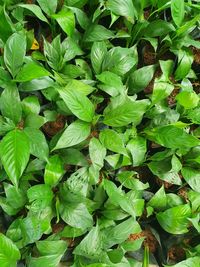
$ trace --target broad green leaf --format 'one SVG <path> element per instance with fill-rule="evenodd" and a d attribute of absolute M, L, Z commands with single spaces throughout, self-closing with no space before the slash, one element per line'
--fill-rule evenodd
<path fill-rule="evenodd" d="M 91 25 L 86 31 L 84 35 L 84 41 L 87 42 L 94 42 L 103 41 L 114 37 L 115 36 L 113 32 L 105 28 L 104 26 L 100 25 Z"/>
<path fill-rule="evenodd" d="M 192 109 L 198 106 L 199 100 L 200 99 L 198 95 L 195 92 L 183 91 L 179 93 L 176 97 L 177 100 L 179 104 L 183 106 L 186 109 Z"/>
<path fill-rule="evenodd" d="M 59 182 L 63 175 L 65 171 L 64 168 L 64 164 L 60 157 L 57 155 L 53 155 L 55 156 L 50 157 L 47 164 L 45 168 L 44 178 L 45 184 L 47 184 L 51 186 L 55 186 Z"/>
<path fill-rule="evenodd" d="M 89 146 L 89 150 L 90 158 L 92 162 L 92 164 L 98 167 L 98 168 L 102 168 L 104 164 L 104 160 L 106 155 L 106 149 L 99 141 L 99 140 L 93 137 L 90 141 Z"/>
<path fill-rule="evenodd" d="M 66 86 L 65 89 L 70 91 L 75 91 L 80 92 L 86 96 L 92 93 L 95 89 L 95 88 L 87 84 L 80 80 L 70 80 Z"/>
<path fill-rule="evenodd" d="M 137 93 L 141 91 L 146 88 L 152 79 L 154 74 L 155 68 L 155 66 L 153 65 L 149 65 L 136 70 L 132 73 L 130 74 L 128 82 L 129 92 L 132 94 Z"/>
<path fill-rule="evenodd" d="M 150 200 L 147 204 L 147 206 L 151 206 L 152 207 L 156 210 L 161 211 L 165 209 L 167 204 L 167 198 L 165 193 L 164 186 L 162 186 L 155 194 Z"/>
<path fill-rule="evenodd" d="M 56 255 L 52 255 L 42 256 L 37 258 L 31 257 L 29 263 L 28 267 L 37 267 L 44 266 L 53 267 L 58 266 L 59 263 L 62 257 L 62 255 L 58 255 L 54 254 Z"/>
<path fill-rule="evenodd" d="M 0 234 L 0 265 L 3 267 L 13 267 L 17 265 L 17 262 L 20 258 L 20 254 L 19 250 L 16 245 L 12 242 L 13 241 L 1 233 Z"/>
<path fill-rule="evenodd" d="M 188 74 L 191 69 L 191 66 L 193 62 L 193 54 L 188 48 L 186 49 L 187 48 L 178 51 L 178 66 L 175 72 L 175 79 L 178 80 L 184 79 Z"/>
<path fill-rule="evenodd" d="M 36 157 L 42 160 L 43 160 L 47 161 L 49 154 L 49 150 L 47 142 L 45 137 L 43 133 L 39 130 L 34 128 L 28 127 L 27 126 L 24 130 L 24 131 L 28 138 L 30 143 L 30 153 Z"/>
<path fill-rule="evenodd" d="M 185 5 L 184 0 L 172 0 L 171 3 L 171 11 L 172 17 L 174 22 L 178 27 L 181 26 L 182 23 L 184 19 L 185 11 L 184 9 Z"/>
<path fill-rule="evenodd" d="M 83 256 L 87 258 L 94 258 L 98 259 L 102 252 L 102 239 L 100 230 L 98 224 L 97 226 L 92 228 L 90 231 L 77 247 L 75 248 L 74 253 L 74 254 Z"/>
<path fill-rule="evenodd" d="M 126 147 L 127 149 L 130 153 L 132 158 L 133 164 L 133 166 L 138 166 L 142 164 L 144 162 L 147 149 L 146 140 L 145 138 L 138 136 L 138 137 L 131 139 L 128 143 Z"/>
<path fill-rule="evenodd" d="M 29 96 L 23 99 L 22 103 L 22 107 L 23 111 L 25 114 L 26 115 L 31 114 L 29 113 L 39 114 L 40 110 L 40 104 L 38 98 L 39 97 L 34 96 L 30 95 L 32 96 Z"/>
<path fill-rule="evenodd" d="M 90 54 L 92 66 L 96 74 L 97 74 L 101 73 L 102 63 L 105 55 L 107 51 L 107 47 L 105 43 L 106 42 L 94 42 L 91 49 L 91 56 Z"/>
<path fill-rule="evenodd" d="M 2 4 L 0 7 L 0 16 L 1 20 L 0 27 L 0 37 L 3 41 L 5 43 L 9 37 L 10 37 L 13 32 L 13 29 L 11 21 L 5 10 L 5 8 Z"/>
<path fill-rule="evenodd" d="M 134 23 L 135 19 L 136 17 L 137 19 L 137 12 L 135 8 L 132 0 L 126 0 L 122 1 L 118 0 L 108 0 L 106 3 L 106 7 L 111 10 L 114 14 L 126 17 L 130 22 Z"/>
<path fill-rule="evenodd" d="M 135 125 L 139 124 L 149 104 L 149 100 L 145 100 L 133 101 L 127 98 L 127 99 L 118 105 L 114 107 L 110 107 L 110 105 L 109 104 L 104 112 L 105 117 L 104 118 L 104 123 L 110 126 L 117 127 L 125 126 L 129 124 L 129 123 L 133 123 Z M 109 111 L 108 109 L 109 106 Z"/>
<path fill-rule="evenodd" d="M 191 215 L 191 209 L 188 203 L 184 205 L 181 205 L 168 209 L 163 212 L 159 212 L 156 216 L 157 219 L 162 228 L 169 233 L 174 234 L 183 234 L 188 232 L 189 231 L 188 229 L 189 223 L 188 219 Z"/>
<path fill-rule="evenodd" d="M 90 22 L 85 12 L 82 10 L 78 8 L 74 7 L 69 7 L 68 5 L 68 8 L 72 10 L 74 13 L 79 24 L 82 28 L 82 29 L 86 30 L 88 27 L 90 23 Z M 83 0 L 86 1 L 88 0 Z"/>
<path fill-rule="evenodd" d="M 123 186 L 130 189 L 137 190 L 139 191 L 147 189 L 149 187 L 148 183 L 143 183 L 137 178 L 137 173 L 136 173 L 133 171 L 123 171 L 117 175 L 117 179 L 119 180 L 122 185 Z"/>
<path fill-rule="evenodd" d="M 85 140 L 89 136 L 91 128 L 91 126 L 89 123 L 78 120 L 68 126 L 66 130 L 63 133 L 57 143 L 55 148 L 53 150 L 70 147 L 80 143 Z"/>
<path fill-rule="evenodd" d="M 24 65 L 21 70 L 18 74 L 16 78 L 16 81 L 19 82 L 24 82 L 31 81 L 31 80 L 40 78 L 45 76 L 49 76 L 51 75 L 49 71 L 48 71 L 43 67 L 42 66 L 37 64 L 33 62 L 31 62 Z"/>
<path fill-rule="evenodd" d="M 39 4 L 42 10 L 49 16 L 55 12 L 57 7 L 57 0 L 49 0 L 51 1 L 43 0 L 37 0 L 37 1 Z"/>
<path fill-rule="evenodd" d="M 44 256 L 49 255 L 60 255 L 60 256 L 66 251 L 67 247 L 67 243 L 63 240 L 46 240 L 36 241 L 36 246 L 40 254 L 40 255 Z"/>
<path fill-rule="evenodd" d="M 161 81 L 159 79 L 155 79 L 153 90 L 153 93 L 151 97 L 152 99 L 152 104 L 154 104 L 161 101 L 162 100 L 166 98 L 171 94 L 174 89 L 174 86 L 171 84 L 167 82 Z"/>
<path fill-rule="evenodd" d="M 4 60 L 5 64 L 9 71 L 12 75 L 14 77 L 17 75 L 21 68 L 23 64 L 24 59 L 26 52 L 26 36 L 22 34 L 16 33 L 15 33 L 11 35 L 7 41 L 4 48 Z"/>
<path fill-rule="evenodd" d="M 80 119 L 87 122 L 91 122 L 93 120 L 94 114 L 94 106 L 90 100 L 80 91 L 74 90 L 73 91 L 66 88 L 58 88 L 58 91 L 61 97 L 64 101 L 65 103 L 74 115 L 78 117 Z"/>
<path fill-rule="evenodd" d="M 161 145 L 165 147 L 174 149 L 195 147 L 200 144 L 200 141 L 195 137 L 190 134 L 186 133 L 186 131 L 182 129 L 172 125 L 166 125 L 168 126 L 163 126 L 156 128 L 152 130 L 147 130 L 146 132 L 150 140 L 152 140 Z"/>
<path fill-rule="evenodd" d="M 172 265 L 168 266 L 170 265 L 164 265 L 164 267 L 195 267 L 200 265 L 200 257 L 198 256 L 192 256 L 192 257 L 182 261 L 176 264 Z"/>
<path fill-rule="evenodd" d="M 35 91 L 41 90 L 43 89 L 54 86 L 54 81 L 50 78 L 46 76 L 40 78 L 36 79 L 38 78 L 32 80 L 32 77 L 31 80 L 23 83 L 19 86 L 20 91 L 28 91 L 26 92 Z"/>
<path fill-rule="evenodd" d="M 100 140 L 104 147 L 114 152 L 122 154 L 127 155 L 127 151 L 126 151 L 122 137 L 122 136 L 115 131 L 110 129 L 106 129 L 102 131 L 101 131 L 99 136 Z"/>
<path fill-rule="evenodd" d="M 20 98 L 18 90 L 15 86 L 9 85 L 3 90 L 3 91 L 0 98 L 0 109 L 3 116 L 10 119 L 16 124 L 20 122 L 22 115 L 22 109 L 20 101 Z"/>
<path fill-rule="evenodd" d="M 174 26 L 170 23 L 166 21 L 160 19 L 154 20 L 146 27 L 146 28 L 144 32 L 145 36 L 148 37 L 154 37 L 166 35 L 171 32 L 176 30 L 175 29 Z"/>
<path fill-rule="evenodd" d="M 18 185 L 18 182 L 24 171 L 29 160 L 30 152 L 30 144 L 28 138 L 25 133 L 17 129 L 8 133 L 2 140 L 0 144 L 0 155 L 2 163 L 7 174 L 10 179 L 14 185 Z"/>
<path fill-rule="evenodd" d="M 73 12 L 69 9 L 65 7 L 63 9 L 56 14 L 53 14 L 52 16 L 58 23 L 64 32 L 67 33 L 68 36 L 72 36 L 74 32 L 75 28 L 75 17 Z"/>
<path fill-rule="evenodd" d="M 93 219 L 86 206 L 84 203 L 69 203 L 61 202 L 59 205 L 59 212 L 62 219 L 69 225 L 73 227 L 79 228 L 83 230 L 92 227 L 93 223 Z M 67 205 L 67 209 L 66 207 Z"/>
<path fill-rule="evenodd" d="M 200 193 L 200 186 L 199 182 L 200 178 L 200 171 L 199 169 L 195 169 L 190 167 L 183 167 L 181 171 L 182 174 L 185 180 L 193 190 Z"/>
<path fill-rule="evenodd" d="M 40 20 L 45 22 L 48 23 L 48 20 L 47 19 L 42 12 L 40 7 L 34 4 L 20 4 L 19 6 L 23 8 L 27 9 L 33 13 L 36 17 L 40 19 Z"/>
<path fill-rule="evenodd" d="M 112 96 L 116 96 L 120 94 L 124 94 L 125 91 L 123 85 L 121 78 L 117 75 L 113 73 L 108 71 L 104 71 L 104 72 L 98 75 L 96 75 L 96 77 L 101 83 L 102 84 L 98 85 L 99 88 Z"/>

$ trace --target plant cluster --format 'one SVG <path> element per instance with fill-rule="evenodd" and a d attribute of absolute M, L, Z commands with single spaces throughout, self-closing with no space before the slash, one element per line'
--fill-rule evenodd
<path fill-rule="evenodd" d="M 152 264 L 157 266 L 190 267 L 200 267 L 200 104 L 199 98 L 200 86 L 200 0 L 63 0 L 0 0 L 0 233 L 0 267 L 26 266 L 31 267 L 81 266 L 96 267 L 146 267 Z"/>

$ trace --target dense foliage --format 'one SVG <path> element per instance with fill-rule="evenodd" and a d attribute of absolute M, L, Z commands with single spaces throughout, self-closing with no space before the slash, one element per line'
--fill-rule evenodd
<path fill-rule="evenodd" d="M 200 71 L 200 1 L 180 0 L 42 0 L 34 1 L 0 0 L 0 172 L 0 267 L 26 266 L 31 267 L 81 266 L 100 267 L 146 267 L 153 263 L 158 266 L 195 267 L 200 266 L 200 129 L 200 104 L 199 100 L 200 84 L 198 80 Z"/>

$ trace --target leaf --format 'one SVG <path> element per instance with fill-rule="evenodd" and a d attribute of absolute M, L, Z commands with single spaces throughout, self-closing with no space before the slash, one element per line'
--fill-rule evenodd
<path fill-rule="evenodd" d="M 200 178 L 200 171 L 197 169 L 196 169 L 189 167 L 183 167 L 181 171 L 182 174 L 185 180 L 193 190 L 200 193 L 200 186 L 199 182 Z"/>
<path fill-rule="evenodd" d="M 106 42 L 94 42 L 91 49 L 91 56 L 90 54 L 92 66 L 96 74 L 100 74 L 101 73 L 102 65 L 103 60 L 105 55 L 107 51 L 107 47 L 105 43 Z"/>
<path fill-rule="evenodd" d="M 0 98 L 0 106 L 1 112 L 3 116 L 10 119 L 16 124 L 20 122 L 22 115 L 22 106 L 21 108 L 20 98 L 18 90 L 15 86 L 9 85 L 3 90 L 3 91 Z"/>
<path fill-rule="evenodd" d="M 39 18 L 40 20 L 45 22 L 48 23 L 48 21 L 44 15 L 43 14 L 40 7 L 34 4 L 19 4 L 18 6 L 22 7 L 23 8 L 27 9 L 32 12 L 35 16 Z"/>
<path fill-rule="evenodd" d="M 122 137 L 118 133 L 113 130 L 109 129 L 104 129 L 106 130 L 101 131 L 99 136 L 100 140 L 104 147 L 114 152 L 122 154 L 127 155 L 127 151 L 126 151 Z"/>
<path fill-rule="evenodd" d="M 23 99 L 22 104 L 23 111 L 25 114 L 26 115 L 34 113 L 35 114 L 39 114 L 40 110 L 40 104 L 38 98 L 39 97 L 34 96 L 30 95 L 32 96 L 29 96 Z"/>
<path fill-rule="evenodd" d="M 89 135 L 90 134 L 91 126 L 89 123 L 78 120 L 68 126 L 66 130 L 63 133 L 57 143 L 56 146 L 53 150 L 70 147 L 80 143 L 86 139 Z"/>
<path fill-rule="evenodd" d="M 160 211 L 165 210 L 165 209 L 167 205 L 167 198 L 165 193 L 164 186 L 162 186 L 154 195 L 149 201 L 147 204 L 147 206 L 153 207 L 156 210 Z"/>
<path fill-rule="evenodd" d="M 29 160 L 30 152 L 30 146 L 29 141 L 25 133 L 17 129 L 16 130 L 10 131 L 2 140 L 0 144 L 0 155 L 2 163 L 8 176 L 14 185 L 18 186 L 18 182 L 24 171 Z"/>
<path fill-rule="evenodd" d="M 1 233 L 0 234 L 0 242 L 1 246 L 0 253 L 0 263 L 1 267 L 7 267 L 16 266 L 17 262 L 20 258 L 20 253 L 18 248 L 17 247 L 11 240 Z"/>
<path fill-rule="evenodd" d="M 106 155 L 106 149 L 99 141 L 99 140 L 93 137 L 90 141 L 89 146 L 89 152 L 90 158 L 92 162 L 92 164 L 98 167 L 98 168 L 102 168 L 104 164 L 104 160 Z"/>
<path fill-rule="evenodd" d="M 13 26 L 10 19 L 5 10 L 5 8 L 2 4 L 0 7 L 0 15 L 1 19 L 0 28 L 0 38 L 3 40 L 4 44 L 11 35 L 12 35 L 13 31 Z"/>
<path fill-rule="evenodd" d="M 184 19 L 184 15 L 185 11 L 184 9 L 185 5 L 184 0 L 172 0 L 171 3 L 171 12 L 173 20 L 177 27 L 180 27 Z"/>
<path fill-rule="evenodd" d="M 41 240 L 36 242 L 36 246 L 40 254 L 40 255 L 44 256 L 49 255 L 55 255 L 59 256 L 63 255 L 67 248 L 67 243 L 63 240 Z"/>
<path fill-rule="evenodd" d="M 69 9 L 65 7 L 63 9 L 56 14 L 53 14 L 52 16 L 57 22 L 65 33 L 67 33 L 68 36 L 72 36 L 74 32 L 75 28 L 75 20 L 74 13 Z"/>
<path fill-rule="evenodd" d="M 122 1 L 118 0 L 108 0 L 106 4 L 106 7 L 111 10 L 114 14 L 126 17 L 130 22 L 134 23 L 135 19 L 136 17 L 137 19 L 137 12 L 133 4 L 132 0 L 126 0 Z"/>
<path fill-rule="evenodd" d="M 86 206 L 84 203 L 67 203 L 67 210 L 66 208 L 66 204 L 65 202 L 61 202 L 59 206 L 59 212 L 61 216 L 62 219 L 69 225 L 73 227 L 79 228 L 83 230 L 92 227 L 93 223 L 93 219 Z"/>
<path fill-rule="evenodd" d="M 188 148 L 196 146 L 200 144 L 200 141 L 195 137 L 190 134 L 186 133 L 184 130 L 172 125 L 166 125 L 168 126 L 163 126 L 155 128 L 154 129 L 150 131 L 146 131 L 148 136 L 150 140 L 152 140 L 161 145 L 165 147 L 174 149 L 183 148 Z"/>
<path fill-rule="evenodd" d="M 146 154 L 147 149 L 146 140 L 145 138 L 139 136 L 135 138 L 130 140 L 127 145 L 126 147 L 127 149 L 130 153 L 132 158 L 134 168 L 136 166 L 142 165 L 141 164 L 144 162 Z"/>
<path fill-rule="evenodd" d="M 23 64 L 24 59 L 26 52 L 26 36 L 22 34 L 17 33 L 13 33 L 8 39 L 5 45 L 4 50 L 4 60 L 5 64 L 9 71 L 12 75 L 14 77 L 17 75 L 21 68 Z"/>
<path fill-rule="evenodd" d="M 159 19 L 152 21 L 146 28 L 144 32 L 145 36 L 148 37 L 154 37 L 166 35 L 171 32 L 176 30 L 175 29 L 174 26 L 170 23 L 166 21 Z"/>
<path fill-rule="evenodd" d="M 155 68 L 155 66 L 153 65 L 149 65 L 136 70 L 132 73 L 130 74 L 128 82 L 129 90 L 131 94 L 137 93 L 141 91 L 146 88 L 152 79 L 154 74 Z"/>
<path fill-rule="evenodd" d="M 173 265 L 167 266 L 169 265 L 164 265 L 164 267 L 195 267 L 200 265 L 200 257 L 194 256 L 190 258 L 189 258 L 178 263 Z"/>
<path fill-rule="evenodd" d="M 149 187 L 148 183 L 143 183 L 137 178 L 136 178 L 137 173 L 133 171 L 123 171 L 117 175 L 117 179 L 119 180 L 122 185 L 123 186 L 127 188 L 139 191 L 147 189 Z"/>
<path fill-rule="evenodd" d="M 100 230 L 98 224 L 97 226 L 92 228 L 90 231 L 77 247 L 75 248 L 74 253 L 74 254 L 83 256 L 87 258 L 94 258 L 98 259 L 98 258 L 102 251 L 102 243 Z"/>
<path fill-rule="evenodd" d="M 180 49 L 178 52 L 178 66 L 175 72 L 175 79 L 178 80 L 184 79 L 188 74 L 191 69 L 191 68 L 193 61 L 193 53 L 187 48 L 183 49 Z"/>
<path fill-rule="evenodd" d="M 157 219 L 162 228 L 169 233 L 174 234 L 183 234 L 188 232 L 189 231 L 188 228 L 189 224 L 188 217 L 192 216 L 191 215 L 191 209 L 188 203 L 183 205 L 180 205 L 166 210 L 163 212 L 159 212 L 156 216 Z"/>
<path fill-rule="evenodd" d="M 49 71 L 48 71 L 43 67 L 33 62 L 31 62 L 24 65 L 21 70 L 18 74 L 16 78 L 16 81 L 19 82 L 26 82 L 46 76 L 50 76 L 51 75 Z"/>
<path fill-rule="evenodd" d="M 104 26 L 100 25 L 91 25 L 86 31 L 84 35 L 84 41 L 87 42 L 92 42 L 103 41 L 114 37 L 115 36 L 113 32 L 105 28 Z"/>
<path fill-rule="evenodd" d="M 139 124 L 141 120 L 143 115 L 147 109 L 149 102 L 150 101 L 146 100 L 133 101 L 127 98 L 127 99 L 115 107 L 111 107 L 109 111 L 105 110 L 104 113 L 105 117 L 104 118 L 104 123 L 110 126 L 117 127 L 125 126 L 129 124 L 129 123 L 133 123 L 135 125 Z M 108 105 L 107 110 L 109 106 L 110 105 Z"/>
<path fill-rule="evenodd" d="M 46 139 L 44 135 L 40 130 L 29 127 L 26 127 L 24 130 L 24 131 L 28 138 L 30 143 L 30 153 L 36 157 L 42 160 L 43 160 L 47 161 L 49 154 L 49 150 L 48 145 Z"/>
<path fill-rule="evenodd" d="M 58 155 L 53 155 L 55 156 L 50 157 L 47 164 L 45 168 L 44 178 L 45 184 L 52 186 L 58 185 L 57 184 L 60 180 L 65 172 L 64 167 L 63 161 L 61 159 Z"/>
<path fill-rule="evenodd" d="M 153 90 L 152 99 L 152 105 L 156 103 L 161 101 L 166 98 L 171 94 L 174 89 L 174 86 L 171 84 L 167 82 L 161 81 L 159 79 L 155 79 Z"/>
<path fill-rule="evenodd" d="M 75 115 L 80 119 L 87 122 L 91 122 L 93 120 L 94 114 L 94 107 L 92 103 L 81 91 L 73 90 L 74 91 L 64 88 L 58 88 L 58 91 L 61 97 L 64 101 L 65 103 L 74 115 Z"/>
<path fill-rule="evenodd" d="M 49 16 L 55 12 L 57 7 L 57 0 L 50 1 L 44 0 L 37 0 L 37 1 L 39 4 L 42 10 Z"/>
<path fill-rule="evenodd" d="M 199 97 L 195 92 L 183 91 L 179 93 L 176 97 L 177 100 L 179 104 L 183 106 L 186 109 L 192 109 L 198 106 L 199 101 Z"/>
<path fill-rule="evenodd" d="M 95 89 L 95 88 L 91 86 L 88 84 L 87 84 L 80 80 L 74 80 L 74 79 L 69 81 L 65 88 L 66 88 L 66 92 L 67 90 L 71 91 L 75 91 L 80 92 L 86 96 L 92 93 Z"/>

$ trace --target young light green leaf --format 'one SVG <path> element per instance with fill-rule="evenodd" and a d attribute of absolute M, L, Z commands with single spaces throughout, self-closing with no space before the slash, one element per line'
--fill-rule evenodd
<path fill-rule="evenodd" d="M 106 148 L 100 143 L 98 139 L 93 137 L 90 141 L 89 146 L 89 150 L 90 158 L 92 162 L 92 164 L 98 167 L 98 168 L 102 168 L 104 164 L 104 160 L 106 155 Z"/>
<path fill-rule="evenodd" d="M 94 42 L 92 46 L 91 52 L 91 56 L 90 54 L 92 66 L 96 74 L 102 73 L 101 72 L 101 71 L 103 59 L 107 51 L 107 47 L 105 43 L 105 42 L 101 41 L 103 42 Z"/>
<path fill-rule="evenodd" d="M 64 168 L 64 164 L 60 157 L 57 155 L 53 155 L 55 156 L 50 157 L 47 164 L 45 168 L 44 178 L 45 184 L 47 184 L 51 186 L 53 186 L 57 185 L 57 184 L 62 177 L 65 172 Z"/>
<path fill-rule="evenodd" d="M 156 210 L 161 211 L 165 209 L 167 204 L 167 198 L 165 193 L 164 186 L 162 186 L 155 194 L 150 200 L 147 204 L 147 206 L 151 206 L 152 207 Z"/>
<path fill-rule="evenodd" d="M 91 122 L 94 116 L 94 106 L 91 102 L 81 91 L 73 90 L 74 91 L 64 88 L 58 88 L 58 91 L 61 97 L 64 101 L 73 114 L 79 118 L 80 119 L 87 122 Z"/>
<path fill-rule="evenodd" d="M 13 266 L 13 267 L 17 265 L 17 261 L 21 258 L 19 250 L 16 245 L 12 242 L 13 241 L 4 235 L 5 234 L 0 233 L 0 242 L 1 246 L 0 253 L 0 266 L 3 267 L 9 267 Z"/>
<path fill-rule="evenodd" d="M 77 120 L 68 126 L 66 130 L 63 133 L 57 143 L 55 148 L 53 150 L 70 147 L 80 143 L 86 139 L 89 135 L 90 134 L 91 126 L 89 123 L 83 121 Z"/>
<path fill-rule="evenodd" d="M 37 17 L 41 20 L 47 23 L 48 23 L 48 20 L 47 19 L 42 12 L 40 7 L 34 4 L 20 4 L 19 6 L 23 8 L 28 9 L 30 11 Z"/>
<path fill-rule="evenodd" d="M 184 19 L 185 12 L 184 7 L 185 9 L 185 5 L 184 0 L 172 0 L 171 3 L 171 12 L 173 20 L 177 27 L 180 27 Z"/>
<path fill-rule="evenodd" d="M 29 160 L 30 152 L 30 145 L 29 140 L 25 133 L 17 129 L 8 133 L 2 140 L 0 144 L 0 155 L 2 163 L 8 176 L 14 185 L 18 186 L 18 182 L 23 172 L 24 171 Z"/>
<path fill-rule="evenodd" d="M 147 150 L 146 139 L 142 137 L 139 136 L 135 138 L 130 140 L 127 145 L 126 147 L 127 149 L 130 153 L 132 158 L 133 164 L 133 166 L 137 166 L 141 165 L 144 161 L 145 159 L 145 155 Z"/>
<path fill-rule="evenodd" d="M 105 28 L 104 26 L 100 25 L 91 25 L 86 31 L 84 35 L 84 41 L 87 42 L 94 42 L 103 41 L 114 37 L 115 36 L 113 32 Z"/>
<path fill-rule="evenodd" d="M 50 1 L 44 0 L 37 0 L 37 1 L 39 4 L 42 10 L 49 16 L 51 16 L 51 14 L 55 13 L 57 6 L 57 0 Z"/>
<path fill-rule="evenodd" d="M 200 99 L 198 95 L 195 92 L 183 91 L 179 93 L 176 97 L 177 100 L 179 104 L 183 106 L 186 109 L 192 109 L 198 106 L 199 100 Z"/>
<path fill-rule="evenodd" d="M 12 75 L 14 77 L 17 75 L 21 68 L 23 64 L 24 59 L 26 52 L 26 36 L 22 34 L 18 33 L 15 33 L 11 35 L 7 41 L 4 48 L 4 60 L 5 64 L 9 71 Z"/>
<path fill-rule="evenodd" d="M 200 182 L 199 184 L 200 178 L 200 173 L 199 169 L 195 169 L 190 167 L 183 167 L 181 171 L 182 174 L 185 180 L 193 190 L 200 193 Z"/>
<path fill-rule="evenodd" d="M 69 9 L 65 7 L 63 9 L 56 14 L 53 14 L 52 16 L 58 23 L 64 32 L 67 33 L 68 36 L 72 36 L 74 32 L 75 28 L 75 17 L 73 12 Z"/>

